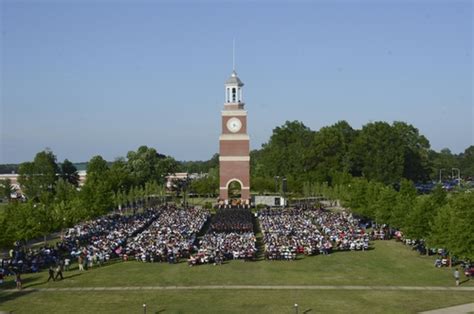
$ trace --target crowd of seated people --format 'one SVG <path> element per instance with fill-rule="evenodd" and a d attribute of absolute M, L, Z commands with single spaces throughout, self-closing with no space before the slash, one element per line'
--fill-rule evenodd
<path fill-rule="evenodd" d="M 9 253 L 9 258 L 1 259 L 1 266 L 5 274 L 12 274 L 16 272 L 24 273 L 29 272 L 36 272 L 53 265 L 57 265 L 66 261 L 70 263 L 72 258 L 76 258 L 85 268 L 102 263 L 111 258 L 119 256 L 127 239 L 146 228 L 148 224 L 158 216 L 158 211 L 154 209 L 148 209 L 143 212 L 131 216 L 127 216 L 120 214 L 112 214 L 78 224 L 67 230 L 61 241 L 53 245 L 45 245 L 37 249 L 27 248 L 18 242 Z"/>
<path fill-rule="evenodd" d="M 85 222 L 77 225 L 73 228 L 69 229 L 64 239 L 63 246 L 67 248 L 72 258 L 77 258 L 79 263 L 85 268 L 103 264 L 110 259 L 122 256 L 127 240 L 140 233 L 159 217 L 160 209 L 151 208 L 139 213 L 132 215 L 114 214 L 102 217 L 95 220 Z"/>
<path fill-rule="evenodd" d="M 203 227 L 210 215 L 209 210 L 195 208 L 183 209 L 172 206 L 168 206 L 162 210 L 160 217 L 153 222 L 148 228 L 128 241 L 125 252 L 124 259 L 134 256 L 136 260 L 144 262 L 161 262 L 178 263 L 180 258 L 187 258 L 192 253 L 197 234 Z"/>
<path fill-rule="evenodd" d="M 253 260 L 256 255 L 256 238 L 253 231 L 252 214 L 249 209 L 236 208 L 232 209 L 219 209 L 211 221 L 209 230 L 199 242 L 199 248 L 198 253 L 189 257 L 188 262 L 190 266 L 209 263 L 220 264 L 226 260 L 234 259 Z"/>
<path fill-rule="evenodd" d="M 392 229 L 387 225 L 385 224 L 380 225 L 374 223 L 372 227 L 372 229 L 370 233 L 370 238 L 373 240 L 389 240 L 395 237 L 397 241 L 401 241 L 401 234 L 397 235 L 396 232 L 398 230 Z"/>
<path fill-rule="evenodd" d="M 58 263 L 60 259 L 60 249 L 59 244 L 53 245 L 44 245 L 37 249 L 27 248 L 19 242 L 16 242 L 13 249 L 10 250 L 8 258 L 4 258 L 0 260 L 0 267 L 5 275 L 12 275 L 17 272 L 23 273 L 32 272 L 37 272 L 50 265 Z"/>
<path fill-rule="evenodd" d="M 54 264 L 77 258 L 80 269 L 101 265 L 110 259 L 118 257 L 127 260 L 132 257 L 142 262 L 164 262 L 175 263 L 186 257 L 190 265 L 209 263 L 219 264 L 226 260 L 234 259 L 253 260 L 257 252 L 253 221 L 253 216 L 250 210 L 241 208 L 219 209 L 210 222 L 208 231 L 197 244 L 196 236 L 211 216 L 208 210 L 197 208 L 184 209 L 173 206 L 164 206 L 160 208 L 151 208 L 132 215 L 112 214 L 78 224 L 68 230 L 62 240 L 54 246 L 45 246 L 36 250 L 27 250 L 18 245 L 10 254 L 10 258 L 2 261 L 2 268 L 34 272 Z M 259 211 L 258 218 L 262 231 L 266 260 L 295 260 L 298 254 L 312 255 L 317 254 L 328 254 L 335 250 L 366 250 L 369 246 L 369 236 L 352 215 L 345 212 L 333 212 L 312 208 L 306 209 L 293 208 L 280 210 L 267 209 Z"/>
<path fill-rule="evenodd" d="M 262 231 L 265 251 L 265 258 L 269 260 L 294 260 L 298 254 L 312 255 L 317 253 L 320 247 L 326 252 L 329 252 L 331 248 L 325 240 L 318 228 L 312 222 L 310 218 L 306 217 L 303 210 L 298 208 L 290 209 L 268 209 L 262 210 L 258 213 L 258 217 Z"/>
<path fill-rule="evenodd" d="M 294 260 L 298 254 L 312 255 L 315 254 L 322 254 L 326 255 L 330 253 L 334 250 L 366 250 L 369 246 L 369 238 L 364 229 L 359 226 L 359 221 L 346 212 L 333 212 L 312 208 L 304 210 L 300 208 L 290 208 L 292 209 L 275 210 L 269 209 L 261 210 L 258 215 L 262 231 L 265 248 L 265 257 L 269 260 Z"/>
<path fill-rule="evenodd" d="M 232 208 L 234 209 L 222 209 L 218 210 L 212 220 L 210 225 L 210 229 L 214 232 L 230 232 L 234 231 L 245 232 L 253 232 L 252 213 L 247 209 Z"/>
<path fill-rule="evenodd" d="M 352 214 L 345 211 L 337 212 L 327 211 L 323 209 L 314 209 L 306 212 L 306 215 L 311 217 L 315 223 L 320 229 L 325 236 L 326 239 L 330 241 L 333 247 L 333 250 L 367 250 L 369 247 L 369 237 L 364 228 L 361 227 L 358 219 L 354 218 Z"/>

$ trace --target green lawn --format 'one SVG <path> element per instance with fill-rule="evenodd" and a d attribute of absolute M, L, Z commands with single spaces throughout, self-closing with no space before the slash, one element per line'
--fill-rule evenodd
<path fill-rule="evenodd" d="M 151 291 L 143 292 L 137 291 L 115 292 L 38 292 L 27 294 L 0 294 L 0 300 L 5 300 L 0 309 L 19 313 L 143 313 L 142 304 L 147 303 L 147 313 L 295 313 L 293 306 L 297 301 L 300 313 L 415 313 L 420 311 L 461 304 L 474 301 L 472 292 L 432 292 L 366 291 L 248 291 L 243 290 L 231 291 L 201 291 Z"/>
<path fill-rule="evenodd" d="M 81 273 L 76 270 L 66 273 L 65 281 L 45 283 L 47 276 L 46 272 L 24 276 L 24 287 L 44 288 L 67 287 L 167 286 L 216 285 L 359 285 L 382 286 L 455 286 L 451 269 L 438 269 L 433 267 L 433 258 L 419 255 L 402 244 L 391 241 L 379 241 L 374 244 L 375 249 L 364 252 L 343 252 L 325 256 L 308 257 L 292 262 L 273 262 L 263 261 L 253 262 L 233 261 L 221 266 L 209 265 L 190 267 L 183 263 L 177 265 L 159 264 L 147 264 L 131 261 L 124 263 L 120 262 Z M 13 310 L 17 313 L 26 313 L 34 305 L 35 312 L 68 313 L 82 312 L 141 313 L 141 303 L 147 303 L 150 309 L 149 313 L 215 313 L 220 312 L 249 313 L 293 313 L 292 304 L 297 303 L 301 305 L 299 313 L 332 312 L 414 312 L 465 303 L 474 302 L 474 292 L 446 291 L 381 291 L 376 289 L 372 291 L 302 290 L 209 290 L 166 291 L 111 291 L 73 292 L 57 291 L 13 293 L 0 290 L 0 310 Z M 11 277 L 3 288 L 13 288 Z M 474 287 L 474 281 L 462 283 L 466 287 Z"/>

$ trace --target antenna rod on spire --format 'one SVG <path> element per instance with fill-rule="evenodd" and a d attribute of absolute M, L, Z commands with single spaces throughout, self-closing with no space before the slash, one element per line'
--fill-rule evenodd
<path fill-rule="evenodd" d="M 235 37 L 233 40 L 233 71 L 235 71 Z"/>

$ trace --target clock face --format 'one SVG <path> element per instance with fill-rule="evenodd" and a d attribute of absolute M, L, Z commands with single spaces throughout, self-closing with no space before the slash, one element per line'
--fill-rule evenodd
<path fill-rule="evenodd" d="M 241 128 L 242 127 L 242 123 L 241 123 L 240 119 L 234 117 L 234 118 L 229 119 L 227 122 L 227 127 L 230 132 L 234 133 L 238 132 Z"/>

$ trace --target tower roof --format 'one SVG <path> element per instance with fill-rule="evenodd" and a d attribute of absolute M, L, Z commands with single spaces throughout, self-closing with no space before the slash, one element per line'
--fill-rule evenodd
<path fill-rule="evenodd" d="M 243 86 L 244 84 L 238 77 L 236 72 L 234 70 L 231 75 L 231 77 L 227 80 L 225 84 L 228 85 L 232 85 Z"/>

